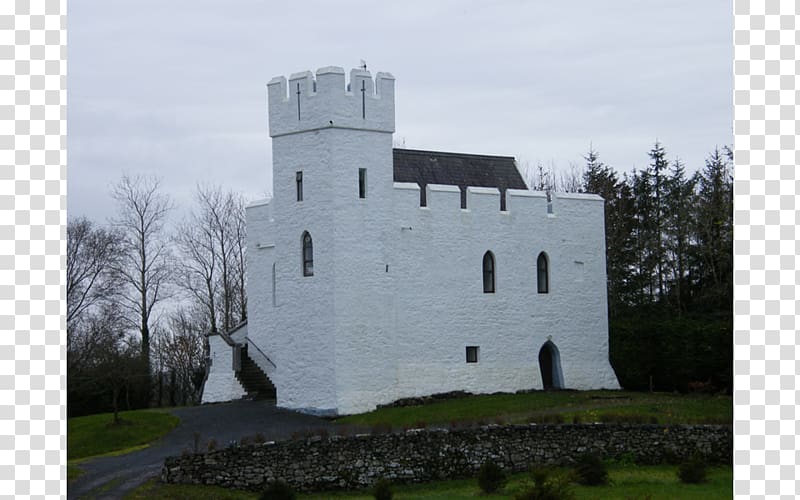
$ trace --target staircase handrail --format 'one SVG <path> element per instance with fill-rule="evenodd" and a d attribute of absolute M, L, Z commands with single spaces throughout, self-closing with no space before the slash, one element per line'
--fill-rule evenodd
<path fill-rule="evenodd" d="M 277 368 L 276 364 L 261 350 L 248 336 L 247 339 L 248 344 L 253 346 L 263 358 L 265 360 L 272 366 L 272 370 L 268 370 L 272 371 Z M 257 359 L 252 360 L 258 364 L 260 364 Z"/>

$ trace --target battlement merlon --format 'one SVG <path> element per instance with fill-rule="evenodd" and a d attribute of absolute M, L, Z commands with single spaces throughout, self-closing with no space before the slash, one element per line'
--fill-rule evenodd
<path fill-rule="evenodd" d="M 270 137 L 276 137 L 296 133 L 329 128 L 342 128 L 391 133 L 395 130 L 394 95 L 394 78 L 390 73 L 378 72 L 373 83 L 372 75 L 367 70 L 353 69 L 350 73 L 350 83 L 346 83 L 344 70 L 339 67 L 325 67 L 317 70 L 316 75 L 309 71 L 292 74 L 288 80 L 282 76 L 273 78 L 268 84 L 268 102 Z"/>

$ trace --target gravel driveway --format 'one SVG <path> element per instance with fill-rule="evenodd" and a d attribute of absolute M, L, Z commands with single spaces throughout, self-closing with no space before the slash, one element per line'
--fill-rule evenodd
<path fill-rule="evenodd" d="M 91 459 L 78 465 L 85 472 L 68 486 L 68 499 L 84 498 L 109 499 L 120 498 L 148 480 L 159 475 L 166 456 L 180 455 L 184 450 L 194 450 L 195 433 L 199 433 L 200 449 L 204 449 L 211 438 L 215 439 L 219 447 L 225 447 L 231 441 L 260 433 L 268 440 L 288 439 L 294 432 L 324 428 L 330 429 L 334 424 L 324 419 L 276 408 L 274 401 L 241 401 L 175 409 L 170 411 L 181 419 L 176 428 L 144 449 L 121 456 Z"/>

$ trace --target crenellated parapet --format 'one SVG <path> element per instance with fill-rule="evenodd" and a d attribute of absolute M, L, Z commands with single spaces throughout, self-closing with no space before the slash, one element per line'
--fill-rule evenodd
<path fill-rule="evenodd" d="M 343 128 L 393 133 L 395 129 L 394 98 L 394 78 L 390 73 L 378 72 L 374 79 L 368 70 L 352 69 L 347 83 L 344 69 L 337 67 L 325 67 L 317 70 L 316 75 L 310 71 L 292 74 L 288 80 L 282 76 L 273 78 L 268 84 L 270 136 L 275 137 L 295 133 L 330 128 Z"/>
<path fill-rule="evenodd" d="M 562 216 L 583 218 L 602 217 L 603 198 L 595 194 L 573 193 L 552 193 L 550 202 L 545 192 L 516 189 L 506 189 L 505 210 L 501 210 L 501 190 L 493 187 L 466 187 L 466 198 L 462 198 L 460 190 L 457 186 L 428 184 L 423 189 L 416 183 L 394 182 L 395 209 L 402 213 L 408 213 L 416 208 L 423 208 L 429 211 L 488 213 L 498 213 L 513 214 L 533 220 Z M 425 190 L 424 197 L 420 191 Z"/>

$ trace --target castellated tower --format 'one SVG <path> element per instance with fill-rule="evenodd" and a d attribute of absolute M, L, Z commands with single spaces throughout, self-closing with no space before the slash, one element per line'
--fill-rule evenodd
<path fill-rule="evenodd" d="M 251 307 L 250 336 L 259 339 L 278 367 L 272 377 L 278 389 L 278 406 L 322 413 L 346 413 L 350 401 L 391 390 L 396 379 L 387 361 L 391 355 L 393 309 L 391 287 L 390 237 L 393 181 L 392 135 L 394 131 L 394 77 L 388 73 L 377 73 L 374 80 L 366 70 L 351 70 L 348 83 L 343 68 L 329 67 L 319 69 L 315 75 L 308 71 L 269 81 L 269 124 L 273 157 L 273 199 L 270 204 L 273 234 L 261 239 L 274 241 L 273 258 L 275 276 L 258 285 L 250 278 L 249 287 L 264 287 L 264 297 L 272 295 L 273 307 Z M 271 265 L 257 251 L 252 262 L 262 268 Z M 269 324 L 266 332 L 258 327 Z"/>

